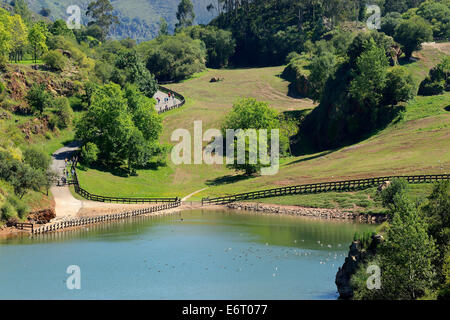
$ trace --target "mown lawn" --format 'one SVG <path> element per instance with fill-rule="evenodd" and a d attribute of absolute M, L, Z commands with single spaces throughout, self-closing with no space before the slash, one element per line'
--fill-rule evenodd
<path fill-rule="evenodd" d="M 320 153 L 282 159 L 279 174 L 272 176 L 264 176 L 248 178 L 239 175 L 222 165 L 186 165 L 174 166 L 169 157 L 168 166 L 155 170 L 140 170 L 137 177 L 126 177 L 106 171 L 91 169 L 79 172 L 80 183 L 90 192 L 113 196 L 178 196 L 183 197 L 197 190 L 208 188 L 192 197 L 193 201 L 205 196 L 217 196 L 289 185 L 387 175 L 438 173 L 448 173 L 450 168 L 450 112 L 447 111 L 450 104 L 450 93 L 429 97 L 417 97 L 406 105 L 406 110 L 400 119 L 366 140 L 340 149 Z M 209 70 L 186 81 L 167 86 L 184 95 L 188 99 L 186 105 L 181 108 L 164 114 L 164 130 L 161 142 L 175 144 L 169 140 L 174 129 L 184 128 L 193 133 L 193 121 L 203 120 L 203 132 L 210 128 L 220 128 L 220 122 L 237 98 L 248 96 L 267 101 L 279 111 L 312 109 L 315 105 L 308 99 L 295 99 L 288 96 L 288 83 L 279 77 L 283 67 L 227 70 Z M 325 206 L 333 202 L 351 205 L 356 202 L 363 208 L 365 203 L 364 192 L 358 195 L 348 195 L 348 204 L 340 193 L 326 203 L 327 195 L 311 195 L 291 198 L 274 198 L 263 200 L 273 202 L 292 201 L 288 204 L 319 203 Z M 423 59 L 428 59 L 426 63 L 422 60 L 407 65 L 417 79 L 426 75 L 430 66 L 438 61 L 433 55 L 441 55 L 437 49 L 429 48 L 421 52 Z M 210 78 L 215 76 L 225 79 L 217 83 L 209 83 Z"/>

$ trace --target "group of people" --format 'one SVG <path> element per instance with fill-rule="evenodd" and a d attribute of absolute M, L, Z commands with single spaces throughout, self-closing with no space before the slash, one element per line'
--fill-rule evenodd
<path fill-rule="evenodd" d="M 173 101 L 175 100 L 175 96 L 172 92 L 168 92 L 167 97 L 164 97 L 163 101 L 165 105 L 164 108 L 167 109 L 169 101 L 171 100 Z M 160 97 L 156 97 L 157 102 L 158 106 L 162 101 Z"/>
<path fill-rule="evenodd" d="M 70 159 L 65 158 L 65 165 L 63 169 L 63 176 L 61 177 L 61 181 L 62 185 L 65 185 L 71 176 L 73 177 L 75 174 L 75 170 L 73 166 L 73 165 L 76 161 L 76 157 L 74 156 Z M 70 170 L 67 168 L 70 167 Z"/>

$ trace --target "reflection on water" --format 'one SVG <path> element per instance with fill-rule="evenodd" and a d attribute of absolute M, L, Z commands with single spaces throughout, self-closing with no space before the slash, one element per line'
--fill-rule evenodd
<path fill-rule="evenodd" d="M 334 279 L 338 267 L 342 265 L 354 233 L 373 229 L 374 225 L 308 219 L 293 217 L 239 213 L 231 211 L 192 210 L 166 216 L 137 218 L 90 226 L 65 232 L 0 240 L 0 272 L 3 276 L 0 285 L 0 299 L 30 298 L 35 299 L 333 299 L 337 297 Z M 82 290 L 67 290 L 65 282 L 68 276 L 65 272 L 68 265 L 77 265 L 81 267 Z"/>

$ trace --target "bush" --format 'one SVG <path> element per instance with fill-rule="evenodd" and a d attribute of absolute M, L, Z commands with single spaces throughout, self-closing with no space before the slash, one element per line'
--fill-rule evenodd
<path fill-rule="evenodd" d="M 386 78 L 386 85 L 383 94 L 384 103 L 387 105 L 395 105 L 399 102 L 403 102 L 407 101 L 413 97 L 415 88 L 413 79 L 407 70 L 402 67 L 398 66 L 393 68 L 387 73 Z"/>
<path fill-rule="evenodd" d="M 408 20 L 404 20 L 399 23 L 395 30 L 395 34 L 394 39 L 402 45 L 406 58 L 409 59 L 414 51 L 421 48 L 421 43 L 429 41 L 433 39 L 433 32 L 431 26 L 427 21 L 422 18 L 418 16 L 414 16 Z"/>
<path fill-rule="evenodd" d="M 51 106 L 52 102 L 53 102 L 53 98 L 52 94 L 47 91 L 46 90 L 45 84 L 41 83 L 42 84 L 33 84 L 27 94 L 25 98 L 30 106 L 34 113 L 42 113 L 47 107 Z"/>
<path fill-rule="evenodd" d="M 27 214 L 29 210 L 28 206 L 22 201 L 18 199 L 15 197 L 10 197 L 9 196 L 8 201 L 13 207 L 17 214 L 20 219 L 23 219 Z"/>
<path fill-rule="evenodd" d="M 46 54 L 42 57 L 42 59 L 47 66 L 52 69 L 58 71 L 60 71 L 65 70 L 64 69 L 67 64 L 67 58 L 59 51 L 55 50 L 51 50 Z"/>
<path fill-rule="evenodd" d="M 15 217 L 16 215 L 16 213 L 12 205 L 8 202 L 5 202 L 0 209 L 0 216 L 2 221 L 7 221 L 10 219 Z"/>
<path fill-rule="evenodd" d="M 381 191 L 381 194 L 380 194 L 383 206 L 388 208 L 392 210 L 394 207 L 396 198 L 404 194 L 408 186 L 408 182 L 403 179 L 395 178 L 390 181 L 390 185 L 388 187 Z"/>
<path fill-rule="evenodd" d="M 51 160 L 49 156 L 41 150 L 34 146 L 29 146 L 31 147 L 26 148 L 24 152 L 24 161 L 34 169 L 36 169 L 44 171 L 48 169 Z"/>
<path fill-rule="evenodd" d="M 429 74 L 426 79 L 423 80 L 420 85 L 418 94 L 421 95 L 427 96 L 441 94 L 445 91 L 450 91 L 450 57 L 446 56 L 442 62 L 430 70 Z"/>
<path fill-rule="evenodd" d="M 195 73 L 204 70 L 205 66 L 206 56 L 205 47 L 201 40 L 195 40 L 183 34 L 179 34 L 172 36 L 160 37 L 144 45 L 149 47 L 146 53 L 148 57 L 146 65 L 150 72 L 154 74 L 158 80 L 169 81 L 176 80 L 180 80 L 190 76 Z"/>
<path fill-rule="evenodd" d="M 58 119 L 57 126 L 61 129 L 67 128 L 72 123 L 73 115 L 73 111 L 70 105 L 69 100 L 65 97 L 59 97 L 54 100 L 53 105 L 55 115 L 59 118 Z"/>

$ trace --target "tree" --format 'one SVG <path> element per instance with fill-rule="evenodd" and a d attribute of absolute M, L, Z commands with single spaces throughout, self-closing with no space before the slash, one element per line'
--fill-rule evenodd
<path fill-rule="evenodd" d="M 47 8 L 41 8 L 41 10 L 39 12 L 42 16 L 47 17 L 49 17 L 51 13 L 51 9 Z"/>
<path fill-rule="evenodd" d="M 242 98 L 234 103 L 232 109 L 227 115 L 221 127 L 222 135 L 226 138 L 226 130 L 231 129 L 235 130 L 242 129 L 242 130 L 253 129 L 257 130 L 262 129 L 266 129 L 268 139 L 267 144 L 270 149 L 271 141 L 271 129 L 280 129 L 280 124 L 278 112 L 269 106 L 267 102 L 258 101 L 252 98 Z M 261 157 L 257 157 L 256 163 L 251 163 L 250 158 L 252 153 L 253 154 L 257 155 L 258 146 L 262 143 L 257 132 L 256 138 L 258 145 L 249 143 L 248 139 L 237 134 L 237 135 L 233 141 L 226 141 L 226 145 L 234 144 L 235 148 L 234 163 L 228 166 L 238 171 L 244 171 L 246 176 L 258 173 L 263 166 L 266 166 L 260 162 Z M 245 138 L 245 159 L 244 163 L 238 163 L 237 146 L 237 141 L 241 138 Z"/>
<path fill-rule="evenodd" d="M 421 48 L 421 43 L 432 40 L 432 29 L 430 25 L 427 21 L 420 17 L 415 16 L 407 20 L 400 22 L 396 29 L 394 39 L 402 45 L 405 56 L 408 60 L 411 57 L 413 52 Z"/>
<path fill-rule="evenodd" d="M 156 92 L 158 87 L 154 75 L 150 73 L 141 60 L 134 49 L 130 50 L 122 50 L 118 55 L 115 65 L 117 69 L 113 73 L 112 80 L 123 87 L 129 83 L 133 83 L 137 85 L 142 93 L 151 99 Z"/>
<path fill-rule="evenodd" d="M 159 22 L 159 26 L 158 37 L 160 36 L 164 36 L 169 35 L 168 24 L 166 20 L 162 17 L 161 17 Z"/>
<path fill-rule="evenodd" d="M 47 35 L 47 29 L 45 25 L 41 23 L 35 23 L 31 29 L 29 31 L 28 36 L 28 40 L 32 47 L 33 52 L 33 56 L 35 63 L 37 63 L 37 59 L 39 54 L 45 53 L 48 49 L 46 43 L 47 38 L 46 33 Z"/>
<path fill-rule="evenodd" d="M 0 20 L 0 57 L 4 58 L 8 55 L 11 49 L 12 45 L 11 38 L 11 34 L 7 26 L 5 26 Z"/>
<path fill-rule="evenodd" d="M 14 3 L 14 8 L 13 10 L 14 14 L 20 15 L 25 23 L 28 24 L 31 22 L 31 11 L 29 10 L 27 2 L 24 0 L 15 0 Z"/>
<path fill-rule="evenodd" d="M 148 49 L 146 49 L 147 60 L 146 65 L 147 69 L 160 81 L 170 81 L 183 79 L 197 72 L 204 70 L 205 66 L 205 50 L 201 40 L 195 40 L 182 33 L 171 36 L 161 37 L 147 43 Z"/>
<path fill-rule="evenodd" d="M 399 194 L 394 198 L 393 217 L 385 235 L 385 240 L 378 247 L 375 257 L 366 265 L 375 264 L 381 268 L 381 288 L 377 290 L 367 290 L 365 281 L 361 281 L 361 274 L 366 271 L 365 266 L 360 267 L 359 271 L 352 281 L 355 293 L 355 298 L 360 299 L 409 300 L 416 299 L 421 296 L 434 285 L 434 269 L 432 263 L 436 250 L 435 241 L 427 234 L 427 225 L 415 205 L 408 200 L 405 194 Z M 364 278 L 367 279 L 367 273 Z"/>
<path fill-rule="evenodd" d="M 93 146 L 84 152 L 98 154 L 98 160 L 116 168 L 126 162 L 130 173 L 134 172 L 135 168 L 148 164 L 150 160 L 159 150 L 156 146 L 162 130 L 161 118 L 156 113 L 153 103 L 134 86 L 127 89 L 124 93 L 118 84 L 108 84 L 95 90 L 92 96 L 90 104 L 86 112 L 76 124 L 76 138 L 82 140 L 85 146 L 91 143 L 98 147 L 98 152 Z"/>
<path fill-rule="evenodd" d="M 390 36 L 394 36 L 395 32 L 395 30 L 398 25 L 402 20 L 402 17 L 400 13 L 396 12 L 389 12 L 387 15 L 381 18 L 381 31 Z"/>
<path fill-rule="evenodd" d="M 337 58 L 333 53 L 327 52 L 321 55 L 315 55 L 311 62 L 309 66 L 310 72 L 308 79 L 310 83 L 311 97 L 316 101 L 320 101 L 325 84 L 329 76 L 331 76 L 335 72 L 337 64 Z"/>
<path fill-rule="evenodd" d="M 12 42 L 11 47 L 11 53 L 10 55 L 15 62 L 22 60 L 23 54 L 28 43 L 28 33 L 27 28 L 25 24 L 20 15 L 15 15 L 10 17 L 10 28 Z"/>
<path fill-rule="evenodd" d="M 361 105 L 367 105 L 370 107 L 374 107 L 378 105 L 382 98 L 382 92 L 385 84 L 388 62 L 384 49 L 377 47 L 374 41 L 372 41 L 369 48 L 358 57 L 356 64 L 357 74 L 350 84 L 350 93 L 355 100 Z"/>
<path fill-rule="evenodd" d="M 396 66 L 388 71 L 386 78 L 386 83 L 383 95 L 384 104 L 389 105 L 395 105 L 399 102 L 405 102 L 412 98 L 416 89 L 413 79 L 409 72 L 405 68 L 398 66 Z"/>
<path fill-rule="evenodd" d="M 433 272 L 432 260 L 436 251 L 434 240 L 427 233 L 427 228 L 426 224 L 415 206 L 407 200 L 405 194 L 395 200 L 396 211 L 394 213 L 392 222 L 389 227 L 387 232 L 386 239 L 381 248 L 382 266 L 382 294 L 385 299 L 415 299 L 424 294 L 427 289 L 432 287 L 433 283 Z"/>
<path fill-rule="evenodd" d="M 82 161 L 88 165 L 90 165 L 94 163 L 98 160 L 98 155 L 100 151 L 98 147 L 94 143 L 90 142 L 87 142 L 81 149 L 81 155 Z"/>
<path fill-rule="evenodd" d="M 113 12 L 114 8 L 111 4 L 109 0 L 98 0 L 90 3 L 87 8 L 86 15 L 91 17 L 94 21 L 92 21 L 88 24 L 90 25 L 94 24 L 101 28 L 101 34 L 100 41 L 104 41 L 109 33 L 111 26 L 119 23 L 117 16 L 113 15 L 112 10 Z"/>
<path fill-rule="evenodd" d="M 176 17 L 178 21 L 175 26 L 176 30 L 182 28 L 191 26 L 193 24 L 195 17 L 194 9 L 193 4 L 190 0 L 181 0 L 181 1 L 178 6 Z"/>
<path fill-rule="evenodd" d="M 223 30 L 216 27 L 209 26 L 205 27 L 201 26 L 193 26 L 182 30 L 193 39 L 198 39 L 202 40 L 206 47 L 207 57 L 206 66 L 212 68 L 220 68 L 228 65 L 229 60 L 235 51 L 235 42 L 230 31 Z"/>
<path fill-rule="evenodd" d="M 442 181 L 435 184 L 431 193 L 428 198 L 428 203 L 421 209 L 424 213 L 428 228 L 428 233 L 435 239 L 438 246 L 439 254 L 435 256 L 435 264 L 439 272 L 439 277 L 442 282 L 445 278 L 444 269 L 445 255 L 450 252 L 450 217 L 448 213 L 450 212 L 450 185 L 449 181 Z M 447 274 L 448 278 L 450 279 L 450 274 Z"/>
<path fill-rule="evenodd" d="M 450 10 L 449 3 L 431 0 L 428 0 L 420 4 L 419 8 L 415 12 L 415 14 L 427 20 L 431 24 L 433 32 L 434 39 L 448 39 L 450 36 Z"/>
<path fill-rule="evenodd" d="M 396 199 L 403 196 L 408 187 L 408 184 L 406 180 L 402 179 L 395 178 L 390 181 L 390 182 L 389 186 L 383 190 L 382 190 L 380 195 L 382 201 L 382 205 L 387 208 L 391 211 L 395 211 L 396 209 L 395 204 L 396 206 Z"/>
<path fill-rule="evenodd" d="M 45 171 L 49 168 L 51 160 L 49 156 L 41 150 L 36 147 L 32 146 L 27 148 L 26 148 L 24 152 L 24 162 L 28 164 L 31 168 L 38 170 Z"/>

